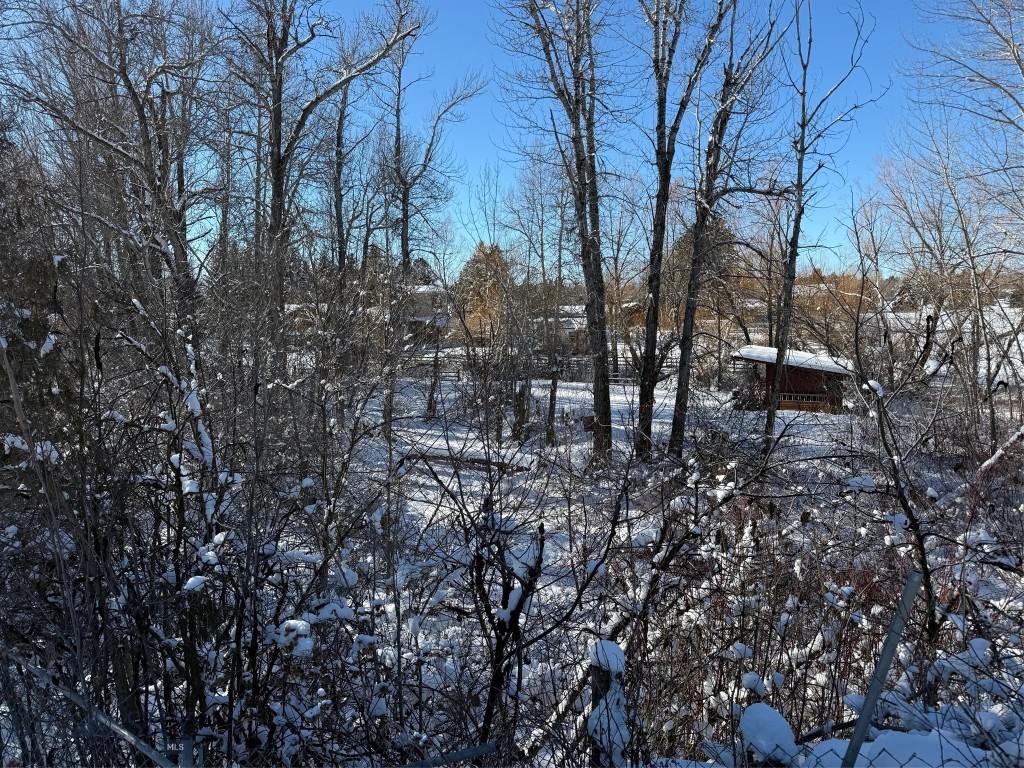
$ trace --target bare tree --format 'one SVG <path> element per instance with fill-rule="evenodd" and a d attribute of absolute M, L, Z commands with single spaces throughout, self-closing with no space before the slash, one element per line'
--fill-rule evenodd
<path fill-rule="evenodd" d="M 202 7 L 173 2 L 151 4 L 144 13 L 133 4 L 63 6 L 43 1 L 22 3 L 18 11 L 30 20 L 21 42 L 5 65 L 8 86 L 55 128 L 53 150 L 64 158 L 64 171 L 84 186 L 77 213 L 99 243 L 98 258 L 127 281 L 132 292 L 145 300 L 162 318 L 185 318 L 195 310 L 198 255 L 192 230 L 202 218 L 210 182 L 195 170 L 207 136 L 212 103 L 208 73 L 216 67 L 218 45 L 208 12 Z M 74 158 L 71 148 L 80 150 L 81 163 Z"/>
<path fill-rule="evenodd" d="M 916 322 L 908 321 L 902 332 L 921 336 L 922 341 L 912 360 L 919 376 L 926 367 L 950 354 L 962 396 L 965 421 L 975 427 L 982 447 L 977 453 L 993 454 L 999 445 L 1001 429 L 997 399 L 1002 389 L 1008 391 L 1015 379 L 1009 359 L 1021 352 L 1016 346 L 1013 320 L 1002 312 L 999 297 L 1000 282 L 1013 263 L 1015 250 L 1003 227 L 1007 221 L 1000 215 L 1001 205 L 992 199 L 992 189 L 970 177 L 964 160 L 959 159 L 960 143 L 949 127 L 925 125 L 922 130 L 920 146 L 884 176 L 888 198 L 888 210 L 901 241 L 900 261 L 919 291 L 912 304 Z"/>
<path fill-rule="evenodd" d="M 863 13 L 852 17 L 854 29 L 849 64 L 833 84 L 817 94 L 812 67 L 814 49 L 812 0 L 794 0 L 793 43 L 796 66 L 787 70 L 789 85 L 797 103 L 797 115 L 793 140 L 793 179 L 786 192 L 790 209 L 783 265 L 779 318 L 775 339 L 777 355 L 773 379 L 768 384 L 768 403 L 764 431 L 767 449 L 774 440 L 776 414 L 780 399 L 793 312 L 793 293 L 797 272 L 797 264 L 803 244 L 803 219 L 808 206 L 813 200 L 816 179 L 829 165 L 830 158 L 828 144 L 842 125 L 848 123 L 862 104 L 836 105 L 836 96 L 858 71 L 870 30 L 864 27 Z"/>
<path fill-rule="evenodd" d="M 711 62 L 715 44 L 733 5 L 733 0 L 719 0 L 712 4 L 708 17 L 693 33 L 687 29 L 692 13 L 687 0 L 639 0 L 640 8 L 652 33 L 650 54 L 654 89 L 655 121 L 652 139 L 656 182 L 651 228 L 650 255 L 647 270 L 647 307 L 638 399 L 639 421 L 635 439 L 637 452 L 644 459 L 650 458 L 652 448 L 651 437 L 653 418 L 654 392 L 658 374 L 658 341 L 661 313 L 662 269 L 677 139 L 685 116 L 704 73 Z M 680 84 L 675 86 L 677 48 L 691 40 L 695 40 L 695 47 Z"/>
<path fill-rule="evenodd" d="M 356 79 L 370 72 L 389 56 L 396 47 L 415 36 L 420 27 L 403 6 L 392 20 L 393 26 L 366 50 L 329 70 L 313 56 L 315 44 L 329 28 L 329 23 L 309 0 L 289 0 L 279 3 L 268 0 L 244 0 L 242 21 L 233 25 L 241 49 L 252 62 L 250 74 L 261 112 L 260 143 L 265 142 L 266 156 L 265 165 L 269 195 L 267 204 L 266 235 L 260 267 L 271 275 L 270 305 L 271 333 L 279 350 L 286 289 L 285 285 L 296 200 L 296 189 L 300 181 L 301 155 L 313 117 L 320 109 Z"/>
<path fill-rule="evenodd" d="M 991 361 L 993 350 L 1006 345 L 994 337 L 983 316 L 1005 325 L 1009 318 L 998 318 L 999 305 L 987 295 L 985 310 L 980 309 L 987 282 L 1000 270 L 995 263 L 1008 264 L 1019 256 L 1024 205 L 1022 190 L 1020 138 L 1024 132 L 1021 108 L 1024 102 L 1024 62 L 1020 24 L 1021 4 L 1018 0 L 993 0 L 989 2 L 960 0 L 926 9 L 927 18 L 956 26 L 957 34 L 952 41 L 920 40 L 915 46 L 927 57 L 919 70 L 921 88 L 917 98 L 919 111 L 934 149 L 926 147 L 925 152 L 938 151 L 946 176 L 941 185 L 952 200 L 953 220 L 959 223 L 960 234 L 974 241 L 986 224 L 994 224 L 1001 232 L 1001 243 L 965 249 L 977 316 L 970 341 L 976 352 Z M 979 395 L 988 412 L 990 453 L 997 449 L 996 424 L 991 386 L 998 385 L 1000 365 L 987 362 L 973 368 L 989 390 Z M 970 212 L 984 209 L 984 219 L 979 222 Z"/>
<path fill-rule="evenodd" d="M 606 460 L 612 445 L 608 341 L 603 263 L 602 258 L 598 131 L 603 87 L 600 40 L 604 30 L 607 3 L 600 0 L 564 0 L 556 4 L 527 0 L 518 0 L 506 8 L 511 23 L 505 34 L 508 45 L 534 58 L 540 67 L 535 82 L 542 97 L 554 100 L 558 115 L 553 111 L 546 116 L 571 192 L 586 294 L 585 302 L 594 390 L 594 458 L 600 461 Z"/>
<path fill-rule="evenodd" d="M 688 415 L 697 311 L 703 272 L 715 245 L 711 236 L 717 208 L 724 198 L 742 191 L 756 191 L 749 182 L 739 178 L 739 155 L 744 132 L 750 125 L 756 106 L 755 90 L 763 67 L 779 43 L 779 19 L 774 9 L 767 9 L 764 20 L 745 30 L 743 26 L 751 20 L 741 16 L 739 4 L 733 4 L 722 26 L 727 37 L 720 43 L 723 49 L 723 71 L 716 88 L 698 173 L 695 200 L 694 222 L 692 226 L 693 254 L 686 290 L 686 301 L 681 332 L 678 377 L 668 453 L 676 458 L 682 456 Z"/>
<path fill-rule="evenodd" d="M 563 264 L 571 237 L 568 189 L 559 176 L 550 172 L 550 166 L 534 154 L 505 203 L 508 210 L 506 226 L 519 243 L 526 262 L 529 316 L 525 321 L 532 322 L 535 348 L 545 356 L 549 381 L 545 425 L 545 440 L 550 447 L 556 443 L 555 422 L 560 374 L 566 349 L 560 314 L 560 308 L 565 292 L 565 275 Z"/>
<path fill-rule="evenodd" d="M 409 129 L 406 107 L 407 91 L 425 79 L 423 75 L 409 79 L 409 63 L 415 42 L 412 37 L 395 46 L 386 63 L 388 78 L 385 86 L 390 114 L 393 144 L 386 170 L 387 177 L 392 187 L 395 225 L 398 231 L 400 260 L 403 274 L 408 274 L 412 263 L 412 226 L 416 218 L 422 219 L 449 199 L 451 194 L 447 181 L 452 172 L 450 158 L 446 157 L 444 145 L 445 130 L 451 123 L 463 120 L 462 107 L 484 89 L 484 82 L 479 76 L 469 75 L 439 99 L 432 112 L 425 120 L 426 130 L 421 136 Z M 414 18 L 419 29 L 428 29 L 432 21 L 416 0 L 394 0 L 390 13 L 397 20 Z"/>
<path fill-rule="evenodd" d="M 641 252 L 645 247 L 644 227 L 637 215 L 635 200 L 643 198 L 643 184 L 637 176 L 628 174 L 610 175 L 605 186 L 607 191 L 602 202 L 602 214 L 604 225 L 607 321 L 610 336 L 611 374 L 619 378 L 624 372 L 620 370 L 623 353 L 621 346 L 628 341 L 629 334 L 637 316 L 637 300 L 640 296 L 639 282 L 644 268 Z M 633 377 L 626 373 L 629 380 Z"/>

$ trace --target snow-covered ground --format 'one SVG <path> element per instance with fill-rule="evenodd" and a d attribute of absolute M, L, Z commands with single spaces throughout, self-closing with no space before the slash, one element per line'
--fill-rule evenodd
<path fill-rule="evenodd" d="M 833 558 L 835 563 L 870 563 L 873 550 L 912 553 L 906 518 L 882 507 L 889 481 L 878 465 L 865 460 L 864 439 L 873 427 L 870 416 L 782 411 L 776 424 L 777 456 L 784 457 L 775 486 L 779 504 L 793 511 L 781 534 L 794 555 L 789 565 L 798 580 L 807 581 L 807 567 L 829 547 L 862 547 L 862 554 Z M 997 655 L 975 660 L 955 651 L 941 652 L 931 668 L 978 689 L 958 703 L 927 711 L 908 692 L 898 688 L 885 699 L 891 713 L 887 728 L 873 729 L 857 758 L 856 766 L 977 766 L 999 768 L 1023 764 L 1024 705 L 1007 687 L 1018 683 L 1018 648 L 1008 645 Z M 428 422 L 414 416 L 417 395 L 410 389 L 406 406 L 411 417 L 397 430 L 408 451 L 431 465 L 431 472 L 419 475 L 416 507 L 436 526 L 441 518 L 460 515 L 459 503 L 439 502 L 431 486 L 438 479 L 470 489 L 463 500 L 470 511 L 492 485 L 496 466 L 511 497 L 538 489 L 538 477 L 554 477 L 545 467 L 582 470 L 588 459 L 590 436 L 582 430 L 579 418 L 590 412 L 592 393 L 588 384 L 560 383 L 557 404 L 560 446 L 544 449 L 536 433 L 522 445 L 508 439 L 508 424 L 501 443 L 481 431 L 480 402 L 466 404 L 464 385 L 445 383 L 446 420 Z M 826 722 L 817 738 L 802 738 L 771 703 L 805 695 L 788 680 L 792 676 L 810 686 L 834 686 L 847 701 L 842 718 L 855 718 L 861 689 L 819 670 L 809 678 L 776 671 L 753 648 L 739 643 L 745 651 L 729 655 L 740 671 L 729 696 L 736 725 L 732 742 L 706 740 L 702 749 L 708 762 L 657 761 L 662 768 L 709 765 L 733 768 L 738 765 L 841 766 L 848 747 L 848 739 L 831 737 Z M 697 394 L 693 411 L 694 454 L 703 452 L 702 440 L 722 440 L 724 453 L 758 452 L 764 413 L 734 410 L 727 393 L 707 391 Z M 573 563 L 581 554 L 558 530 L 565 523 L 558 515 L 530 507 L 528 526 L 542 519 L 552 532 L 544 560 L 551 577 L 544 602 L 553 607 L 574 598 Z M 859 624 L 883 633 L 886 626 L 866 617 L 884 614 L 892 607 L 859 600 L 861 590 L 878 591 L 880 587 L 851 586 L 854 570 L 820 586 L 822 612 L 845 616 L 844 633 Z M 711 505 L 690 508 L 696 530 L 706 531 L 701 515 L 713 516 L 731 503 L 739 474 L 733 463 L 711 476 L 695 471 L 689 486 L 704 486 Z M 628 464 L 638 395 L 633 384 L 612 387 L 613 429 L 617 455 Z M 643 495 L 637 495 L 632 548 L 654 547 L 656 561 L 659 508 L 647 508 L 654 516 L 643 516 Z M 918 469 L 932 501 L 956 495 L 956 477 L 938 467 Z M 674 389 L 659 387 L 655 412 L 655 442 L 665 444 L 669 434 Z M 630 717 L 616 714 L 613 725 L 594 724 L 590 731 L 612 740 L 614 753 L 624 755 Z M 830 642 L 827 635 L 782 656 L 798 668 Z M 506 504 L 505 526 L 520 531 L 525 507 Z M 986 570 L 991 595 L 1005 600 L 1012 581 L 1001 581 Z M 548 382 L 536 381 L 533 388 L 534 408 L 547 408 Z M 969 620 L 947 609 L 949 625 L 962 627 L 961 640 L 970 639 Z M 736 557 L 743 541 L 756 550 L 749 522 L 729 556 Z M 766 615 L 783 616 L 778 626 L 785 628 L 788 614 L 782 605 L 766 605 Z M 566 501 L 546 487 L 541 493 L 553 510 Z M 1024 614 L 1013 600 L 1002 603 L 1014 616 Z M 753 571 L 739 582 L 756 591 Z M 517 562 L 529 562 L 528 547 L 516 555 Z M 995 696 L 982 690 L 986 685 L 998 687 Z M 849 534 L 863 543 L 843 542 Z M 613 616 L 601 631 L 616 624 Z"/>
<path fill-rule="evenodd" d="M 435 415 L 426 416 L 430 384 L 420 367 L 399 377 L 392 405 L 378 379 L 365 403 L 295 412 L 266 456 L 261 480 L 252 482 L 252 463 L 214 473 L 227 449 L 208 415 L 221 383 L 169 386 L 166 405 L 132 411 L 116 398 L 100 412 L 105 435 L 133 429 L 150 441 L 143 461 L 132 454 L 132 493 L 163 510 L 171 498 L 184 510 L 188 539 L 174 564 L 161 553 L 173 530 L 131 545 L 157 547 L 153 600 L 177 613 L 204 606 L 213 626 L 235 607 L 238 573 L 257 574 L 262 612 L 252 634 L 264 680 L 284 701 L 271 717 L 282 734 L 273 754 L 282 760 L 301 754 L 338 758 L 375 741 L 387 756 L 433 756 L 490 740 L 514 741 L 527 765 L 586 765 L 587 738 L 602 741 L 616 764 L 660 754 L 662 766 L 840 766 L 905 574 L 925 559 L 936 595 L 928 608 L 920 599 L 857 765 L 972 765 L 1001 768 L 1020 764 L 1024 725 L 1024 597 L 1020 515 L 998 496 L 1019 482 L 1008 469 L 992 494 L 937 452 L 929 453 L 914 404 L 892 406 L 899 461 L 886 461 L 872 413 L 780 412 L 770 453 L 765 453 L 762 413 L 734 409 L 727 392 L 697 389 L 691 396 L 689 435 L 682 459 L 639 464 L 632 450 L 638 392 L 630 383 L 612 386 L 614 451 L 608 463 L 594 463 L 584 421 L 593 401 L 589 385 L 563 382 L 557 392 L 554 446 L 544 439 L 549 383 L 534 380 L 527 429 L 513 440 L 512 392 L 465 375 L 440 380 Z M 226 718 L 230 641 L 200 639 L 195 646 L 212 723 Z M 252 412 L 284 414 L 318 386 L 302 378 L 262 389 Z M 166 639 L 151 648 L 170 675 L 188 642 L 169 620 Z M 667 443 L 675 391 L 663 385 L 656 391 L 654 441 Z M 0 555 L 50 545 L 0 525 Z M 597 707 L 590 687 L 591 666 L 618 675 Z M 66 461 L 66 446 L 36 442 L 36 456 L 58 471 Z M 3 440 L 6 455 L 27 459 L 30 444 L 12 435 Z M 277 464 L 294 440 L 300 462 Z M 109 608 L 116 618 L 130 602 L 120 597 Z"/>

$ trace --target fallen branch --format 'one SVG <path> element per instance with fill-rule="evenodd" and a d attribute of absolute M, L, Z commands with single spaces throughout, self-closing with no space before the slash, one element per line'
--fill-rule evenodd
<path fill-rule="evenodd" d="M 1012 435 L 993 453 L 991 457 L 981 464 L 976 473 L 976 477 L 981 478 L 987 471 L 991 469 L 1005 456 L 1005 452 L 1016 443 L 1024 439 L 1024 426 L 1022 426 Z"/>

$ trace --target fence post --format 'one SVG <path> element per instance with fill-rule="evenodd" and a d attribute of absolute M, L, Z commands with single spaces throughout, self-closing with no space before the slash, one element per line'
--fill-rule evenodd
<path fill-rule="evenodd" d="M 909 617 L 912 605 L 921 584 L 922 574 L 913 569 L 909 574 L 894 617 L 892 621 L 877 665 L 874 672 L 852 736 L 842 763 L 842 768 L 853 768 L 863 742 L 867 735 L 877 702 L 880 696 L 899 642 Z"/>

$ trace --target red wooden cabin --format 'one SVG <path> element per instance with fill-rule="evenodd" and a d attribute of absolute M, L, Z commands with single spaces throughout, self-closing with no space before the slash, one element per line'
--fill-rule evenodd
<path fill-rule="evenodd" d="M 779 406 L 783 410 L 800 410 L 839 413 L 843 408 L 842 385 L 854 375 L 852 363 L 848 360 L 832 357 L 824 353 L 788 350 L 784 360 Z M 749 378 L 737 394 L 736 407 L 747 410 L 765 410 L 768 406 L 768 386 L 774 377 L 778 351 L 775 347 L 748 345 L 735 351 L 732 355 L 734 362 L 750 364 Z"/>

